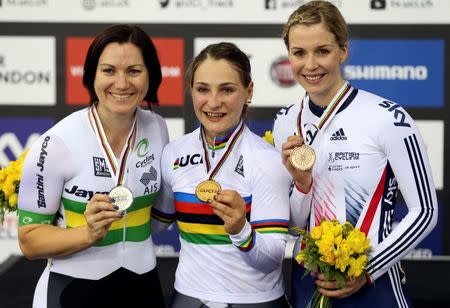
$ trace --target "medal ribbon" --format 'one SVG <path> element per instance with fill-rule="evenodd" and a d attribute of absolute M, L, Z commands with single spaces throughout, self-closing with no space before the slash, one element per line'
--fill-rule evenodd
<path fill-rule="evenodd" d="M 94 104 L 89 111 L 89 115 L 91 118 L 93 124 L 93 128 L 102 152 L 108 166 L 111 171 L 112 175 L 115 185 L 123 185 L 125 182 L 126 173 L 125 172 L 126 162 L 129 154 L 131 150 L 131 142 L 134 135 L 136 131 L 136 116 L 134 116 L 133 124 L 131 129 L 128 135 L 126 144 L 122 152 L 118 162 L 107 140 L 106 136 L 96 109 Z"/>
<path fill-rule="evenodd" d="M 331 123 L 332 119 L 345 101 L 345 99 L 350 92 L 351 86 L 349 82 L 345 81 L 343 85 L 339 90 L 325 110 L 319 120 L 318 124 L 314 125 L 320 130 L 324 130 L 329 123 Z M 305 95 L 305 97 L 302 101 L 299 114 L 297 120 L 297 130 L 299 135 L 303 138 L 302 130 L 301 125 L 301 115 L 306 101 L 309 101 L 309 96 Z"/>
<path fill-rule="evenodd" d="M 230 142 L 226 151 L 214 169 L 211 173 L 209 177 L 210 180 L 214 180 L 213 179 L 225 162 L 231 152 L 239 137 L 242 133 L 244 129 L 244 126 L 242 120 L 239 125 L 241 125 L 240 126 L 234 136 L 232 137 Z M 211 168 L 211 163 L 210 163 L 207 150 L 206 139 L 204 136 L 204 130 L 202 125 L 201 130 L 201 134 L 202 144 L 204 152 L 204 155 L 207 171 L 208 174 Z"/>

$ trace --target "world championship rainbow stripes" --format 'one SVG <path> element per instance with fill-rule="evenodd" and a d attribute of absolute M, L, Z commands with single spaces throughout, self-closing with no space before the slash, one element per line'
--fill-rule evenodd
<path fill-rule="evenodd" d="M 211 206 L 207 203 L 201 201 L 193 194 L 178 192 L 174 193 L 175 200 L 176 216 L 181 238 L 190 243 L 195 244 L 220 245 L 227 244 L 233 244 L 228 234 L 225 230 L 223 220 L 213 213 Z M 261 233 L 280 233 L 287 234 L 288 228 L 288 220 L 273 219 L 275 220 L 264 220 L 251 222 L 252 228 L 252 232 L 248 239 L 238 247 L 243 251 L 248 251 L 253 247 L 255 240 L 255 231 Z M 250 221 L 250 217 L 252 201 L 252 196 L 242 197 L 246 203 L 246 219 Z"/>

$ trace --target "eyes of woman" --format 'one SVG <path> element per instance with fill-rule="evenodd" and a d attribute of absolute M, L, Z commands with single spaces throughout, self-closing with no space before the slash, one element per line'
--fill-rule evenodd
<path fill-rule="evenodd" d="M 222 86 L 224 87 L 220 87 L 219 91 L 222 93 L 227 94 L 231 94 L 235 92 L 236 90 L 236 88 L 229 86 Z M 208 93 L 210 90 L 210 88 L 206 86 L 194 86 L 194 90 L 199 93 L 204 94 Z"/>
<path fill-rule="evenodd" d="M 316 50 L 315 49 L 314 53 L 320 56 L 325 56 L 331 53 L 331 50 L 328 48 L 320 48 Z M 301 57 L 305 55 L 306 55 L 306 51 L 302 49 L 296 49 L 291 52 L 292 54 L 293 55 L 297 57 Z"/>
<path fill-rule="evenodd" d="M 141 74 L 143 70 L 144 69 L 133 67 L 127 69 L 127 74 L 131 76 L 137 76 Z M 117 70 L 113 67 L 104 66 L 106 67 L 100 67 L 100 72 L 101 72 L 107 75 L 114 75 L 114 74 L 116 71 Z"/>

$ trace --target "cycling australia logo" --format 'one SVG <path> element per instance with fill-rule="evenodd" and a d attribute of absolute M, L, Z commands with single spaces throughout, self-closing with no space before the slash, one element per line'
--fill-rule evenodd
<path fill-rule="evenodd" d="M 136 154 L 141 160 L 140 160 L 136 163 L 136 167 L 139 168 L 145 167 L 152 163 L 154 160 L 154 155 L 152 152 L 149 156 L 150 148 L 149 141 L 147 138 L 143 138 L 145 139 L 140 140 L 136 146 L 135 148 Z"/>

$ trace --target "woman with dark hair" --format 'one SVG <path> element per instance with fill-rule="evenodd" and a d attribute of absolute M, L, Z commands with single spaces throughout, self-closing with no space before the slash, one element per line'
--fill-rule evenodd
<path fill-rule="evenodd" d="M 253 84 L 250 72 L 250 63 L 247 55 L 231 43 L 220 43 L 207 46 L 193 61 L 188 71 L 187 82 L 191 91 L 195 114 L 201 125 L 198 129 L 165 146 L 161 163 L 163 178 L 163 200 L 167 202 L 159 211 L 176 217 L 180 235 L 181 248 L 175 282 L 175 293 L 171 307 L 181 308 L 198 307 L 258 307 L 263 308 L 288 307 L 284 292 L 282 273 L 282 262 L 284 257 L 289 213 L 289 176 L 282 166 L 278 153 L 265 141 L 251 132 L 242 121 L 253 94 Z"/>
<path fill-rule="evenodd" d="M 90 95 L 91 106 L 69 115 L 40 137 L 31 148 L 24 164 L 19 195 L 19 242 L 24 255 L 32 259 L 48 257 L 49 261 L 36 289 L 33 307 L 105 307 L 109 306 L 140 307 L 151 302 L 154 307 L 165 307 L 156 267 L 156 259 L 153 249 L 150 222 L 151 209 L 160 187 L 160 160 L 162 149 L 168 141 L 168 134 L 165 122 L 159 115 L 138 106 L 145 100 L 149 106 L 158 103 L 157 91 L 161 82 L 161 70 L 155 47 L 146 33 L 136 26 L 118 25 L 106 29 L 96 36 L 88 51 L 84 67 L 83 83 Z"/>

